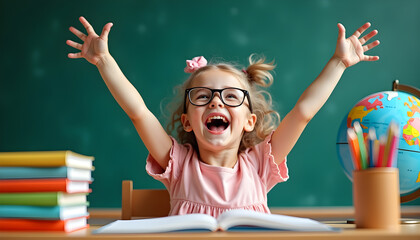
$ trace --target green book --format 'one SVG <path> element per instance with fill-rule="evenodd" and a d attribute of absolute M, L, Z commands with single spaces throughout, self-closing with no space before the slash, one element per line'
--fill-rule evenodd
<path fill-rule="evenodd" d="M 87 200 L 87 193 L 75 193 L 51 192 L 36 192 L 28 193 L 0 193 L 0 205 L 21 205 L 44 206 L 68 206 L 86 204 Z"/>

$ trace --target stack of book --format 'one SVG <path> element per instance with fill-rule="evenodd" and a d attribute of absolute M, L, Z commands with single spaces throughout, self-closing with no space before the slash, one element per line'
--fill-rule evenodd
<path fill-rule="evenodd" d="M 69 151 L 41 151 L 39 152 L 0 152 L 0 231 L 60 231 L 69 232 L 89 227 L 87 220 L 89 214 L 87 208 L 88 207 L 87 194 L 91 192 L 89 185 L 92 181 L 91 174 L 93 170 L 93 157 L 86 156 Z"/>

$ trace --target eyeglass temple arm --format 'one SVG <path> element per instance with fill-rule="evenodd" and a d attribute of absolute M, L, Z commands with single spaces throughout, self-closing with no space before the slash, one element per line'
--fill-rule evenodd
<path fill-rule="evenodd" d="M 251 113 L 253 113 L 252 103 L 251 102 L 250 97 L 248 92 L 246 95 L 246 96 L 248 100 L 249 106 Z"/>
<path fill-rule="evenodd" d="M 188 96 L 186 95 L 188 94 L 186 90 L 185 92 L 184 101 L 183 112 L 185 115 L 186 111 L 186 107 L 187 101 L 186 100 Z"/>

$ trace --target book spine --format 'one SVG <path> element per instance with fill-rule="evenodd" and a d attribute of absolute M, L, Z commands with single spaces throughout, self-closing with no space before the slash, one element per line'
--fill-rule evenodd
<path fill-rule="evenodd" d="M 89 156 L 86 156 L 69 151 L 39 151 L 37 152 L 0 152 L 0 166 L 7 167 L 56 167 L 63 166 L 76 167 L 85 169 L 89 169 L 93 170 L 92 162 L 94 158 Z"/>
<path fill-rule="evenodd" d="M 66 166 L 66 159 L 67 151 L 49 151 L 45 152 L 41 151 L 39 152 L 8 152 L 0 153 L 0 166 L 42 166 L 46 167 L 61 166 Z"/>
<path fill-rule="evenodd" d="M 67 167 L 52 167 L 48 168 L 38 167 L 0 167 L 0 179 L 25 179 L 48 178 L 67 178 Z"/>
<path fill-rule="evenodd" d="M 67 185 L 68 179 L 33 179 L 29 180 L 25 179 L 15 179 L 13 180 L 0 180 L 0 192 L 59 192 L 57 191 L 67 192 Z"/>
<path fill-rule="evenodd" d="M 0 230 L 5 231 L 64 231 L 68 232 L 65 225 L 68 220 L 45 220 L 25 219 L 0 219 Z M 87 223 L 86 225 L 80 227 L 72 230 L 74 231 L 82 229 L 89 227 Z"/>
<path fill-rule="evenodd" d="M 24 218 L 47 219 L 59 219 L 61 218 L 60 213 L 60 207 L 56 206 L 52 207 L 28 206 L 18 206 L 8 205 L 6 206 L 0 206 L 0 218 Z"/>
<path fill-rule="evenodd" d="M 0 218 L 17 218 L 40 219 L 49 219 L 64 220 L 64 218 L 68 218 L 81 217 L 86 215 L 86 213 L 76 212 L 77 210 L 73 212 L 67 216 L 63 216 L 62 212 L 65 210 L 59 206 L 26 206 L 4 205 L 0 205 Z M 72 207 L 72 211 L 79 207 Z"/>
<path fill-rule="evenodd" d="M 37 192 L 35 193 L 0 193 L 0 205 L 22 205 L 45 206 L 50 206 L 59 205 L 59 204 L 58 200 L 61 193 L 57 192 Z"/>

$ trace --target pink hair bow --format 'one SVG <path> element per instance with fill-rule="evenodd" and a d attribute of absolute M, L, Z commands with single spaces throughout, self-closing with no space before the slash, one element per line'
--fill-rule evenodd
<path fill-rule="evenodd" d="M 202 56 L 198 57 L 195 57 L 191 60 L 187 60 L 186 62 L 187 66 L 185 67 L 184 72 L 188 73 L 192 73 L 196 71 L 198 69 L 207 65 L 207 60 Z"/>

